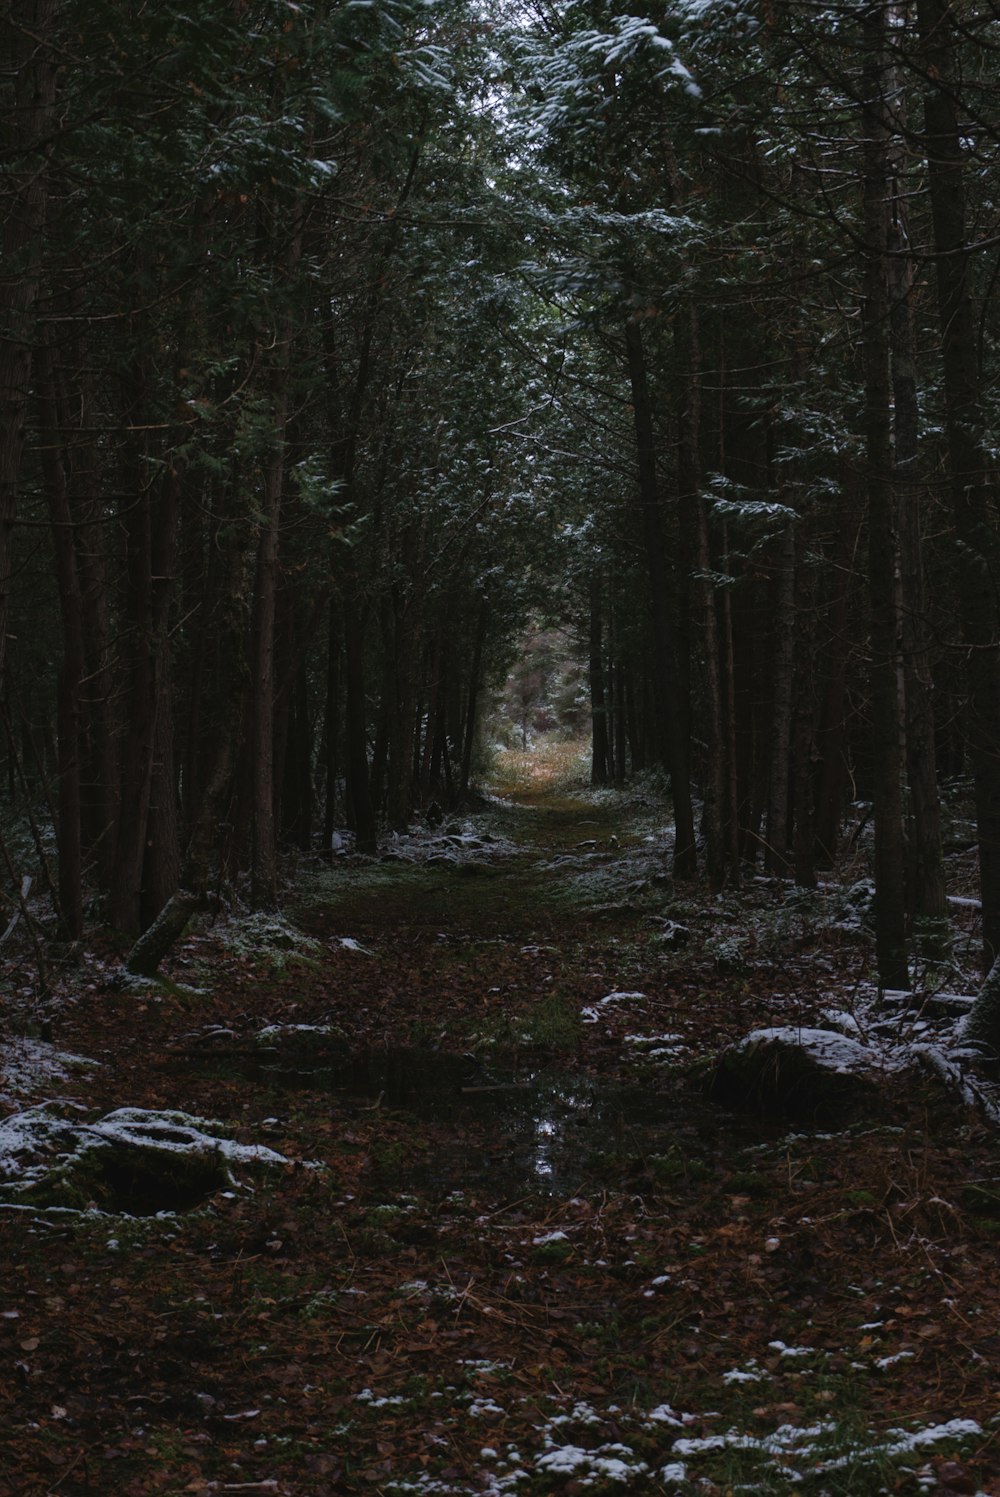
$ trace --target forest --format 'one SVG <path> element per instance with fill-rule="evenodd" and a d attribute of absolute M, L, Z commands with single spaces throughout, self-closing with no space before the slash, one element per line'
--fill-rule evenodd
<path fill-rule="evenodd" d="M 3 0 L 0 39 L 0 1239 L 11 1242 L 12 1424 L 0 1495 L 88 1497 L 113 1459 L 123 1493 L 599 1491 L 1000 1491 L 989 1382 L 1000 1022 L 1000 11 L 989 0 L 377 0 Z M 751 1080 L 758 1133 L 727 1120 L 746 1032 L 786 1039 L 814 1036 Z M 64 1312 L 59 1253 L 70 1254 L 79 1342 L 97 1359 L 84 1381 L 47 1338 Z M 436 1424 L 431 1397 L 490 1405 L 497 1375 L 520 1411 Z M 136 1324 L 186 1327 L 138 1363 Z M 794 1142 L 774 1118 L 848 1130 Z M 848 1349 L 841 1325 L 855 1295 L 865 1342 Z M 858 1367 L 851 1419 L 827 1431 Z M 970 1317 L 943 1330 L 934 1301 Z"/>
<path fill-rule="evenodd" d="M 837 859 L 848 805 L 869 802 L 875 836 L 879 978 L 906 989 L 908 943 L 942 941 L 947 912 L 941 805 L 955 786 L 972 787 L 987 968 L 1000 946 L 1000 651 L 995 431 L 997 232 L 995 19 L 989 5 L 770 6 L 701 0 L 625 15 L 601 4 L 205 3 L 197 8 L 11 0 L 2 109 L 5 123 L 0 590 L 8 799 L 45 794 L 59 845 L 53 896 L 66 937 L 79 938 L 87 908 L 135 939 L 180 891 L 191 902 L 244 873 L 256 908 L 276 905 L 281 847 L 324 845 L 346 824 L 363 851 L 433 799 L 457 805 L 469 791 L 483 702 L 532 613 L 575 624 L 588 652 L 595 784 L 663 765 L 676 825 L 673 873 L 724 888 L 756 867 L 808 886 Z"/>

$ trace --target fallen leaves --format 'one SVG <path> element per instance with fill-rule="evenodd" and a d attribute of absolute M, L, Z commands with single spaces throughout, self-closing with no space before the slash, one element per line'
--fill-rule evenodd
<path fill-rule="evenodd" d="M 710 1442 L 729 1421 L 750 1432 L 829 1419 L 848 1390 L 868 1431 L 954 1408 L 986 1421 L 997 1411 L 992 1375 L 1000 1308 L 989 1219 L 952 1208 L 962 1182 L 992 1177 L 995 1139 L 949 1115 L 927 1129 L 928 1096 L 900 1097 L 899 1121 L 920 1146 L 907 1152 L 892 1127 L 809 1139 L 707 1110 L 695 1086 L 624 1040 L 682 1033 L 688 1053 L 706 1052 L 746 1027 L 781 1019 L 813 989 L 806 952 L 766 980 L 721 972 L 698 951 L 714 908 L 685 910 L 693 938 L 681 951 L 656 947 L 641 915 L 597 922 L 544 896 L 553 883 L 524 857 L 487 882 L 404 871 L 399 885 L 367 890 L 359 877 L 337 908 L 315 903 L 302 921 L 324 944 L 320 965 L 273 972 L 201 934 L 177 958 L 202 963 L 211 986 L 197 1017 L 221 1040 L 192 1055 L 190 1002 L 167 994 L 144 1011 L 96 988 L 72 1008 L 73 1048 L 114 1059 L 85 1080 L 93 1107 L 174 1106 L 232 1121 L 231 1134 L 328 1167 L 285 1170 L 252 1195 L 220 1191 L 202 1213 L 143 1221 L 0 1216 L 5 1269 L 0 1388 L 11 1414 L 0 1436 L 19 1472 L 18 1497 L 96 1491 L 105 1462 L 125 1495 L 367 1493 L 421 1477 L 457 1492 L 477 1491 L 484 1470 L 528 1473 L 546 1449 L 566 1450 L 563 1490 L 629 1466 L 617 1445 L 657 1470 L 681 1433 Z M 540 1038 L 539 998 L 553 992 L 570 1015 L 610 994 L 647 996 L 601 1007 L 601 1025 L 549 1028 L 578 1095 L 595 1099 L 544 1120 L 575 1143 L 571 1186 L 512 1170 L 514 1124 L 493 1127 L 467 1110 L 444 1117 L 321 1082 L 292 1088 L 234 1053 L 265 1023 L 334 1025 L 359 1046 L 403 1042 L 433 1065 L 437 1050 L 492 1058 L 485 1036 L 505 1036 L 532 1065 L 553 1059 Z M 650 1123 L 600 1118 L 601 1098 L 639 1077 Z M 938 1485 L 959 1493 L 972 1470 L 988 1492 L 991 1474 L 965 1456 L 934 1458 Z"/>

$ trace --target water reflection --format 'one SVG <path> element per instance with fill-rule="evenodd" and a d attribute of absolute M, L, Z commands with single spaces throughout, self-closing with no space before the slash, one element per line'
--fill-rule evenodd
<path fill-rule="evenodd" d="M 410 1186 L 573 1192 L 587 1181 L 619 1186 L 629 1172 L 642 1171 L 645 1159 L 675 1148 L 682 1137 L 695 1141 L 708 1120 L 712 1136 L 717 1132 L 718 1111 L 699 1097 L 675 1085 L 668 1094 L 646 1086 L 627 1087 L 565 1070 L 517 1068 L 510 1059 L 478 1061 L 466 1056 L 406 1046 L 352 1050 L 342 1040 L 321 1031 L 268 1030 L 258 1056 L 242 1051 L 233 1058 L 249 1082 L 289 1091 L 309 1090 L 369 1100 L 389 1112 L 409 1114 L 433 1127 L 432 1147 L 408 1152 L 403 1162 L 376 1161 L 372 1167 L 398 1176 Z"/>
<path fill-rule="evenodd" d="M 534 1160 L 534 1173 L 541 1179 L 551 1178 L 554 1173 L 552 1158 L 552 1147 L 558 1131 L 556 1122 L 549 1118 L 540 1118 L 535 1121 L 536 1146 Z"/>

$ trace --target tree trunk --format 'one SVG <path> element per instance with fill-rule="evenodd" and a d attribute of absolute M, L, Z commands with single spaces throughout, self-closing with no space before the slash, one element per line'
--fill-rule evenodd
<path fill-rule="evenodd" d="M 625 339 L 635 427 L 642 534 L 649 583 L 655 654 L 654 675 L 665 722 L 675 826 L 673 873 L 679 879 L 693 878 L 697 870 L 696 842 L 690 779 L 689 708 L 680 695 L 673 625 L 670 614 L 670 589 L 665 558 L 652 415 L 641 331 L 637 321 L 626 321 Z"/>
<path fill-rule="evenodd" d="M 220 569 L 222 596 L 217 600 L 216 623 L 220 655 L 220 671 L 216 693 L 212 759 L 200 800 L 192 810 L 191 830 L 177 888 L 149 927 L 142 934 L 125 960 L 126 969 L 141 975 L 152 975 L 183 931 L 192 913 L 206 904 L 213 873 L 221 873 L 222 855 L 232 814 L 233 787 L 244 700 L 243 666 L 250 608 L 250 525 L 235 523 L 220 530 L 220 539 L 226 541 Z"/>
<path fill-rule="evenodd" d="M 460 798 L 466 798 L 470 789 L 473 754 L 477 727 L 479 694 L 481 689 L 483 662 L 489 619 L 489 604 L 484 597 L 480 605 L 473 653 L 468 681 L 465 718 L 463 728 L 463 740 L 459 792 Z"/>
<path fill-rule="evenodd" d="M 627 770 L 627 733 L 626 704 L 627 684 L 626 669 L 620 658 L 612 670 L 614 711 L 613 715 L 614 729 L 614 744 L 615 780 L 620 786 L 625 782 Z"/>
<path fill-rule="evenodd" d="M 918 0 L 918 20 L 924 51 L 924 75 L 927 81 L 924 103 L 925 137 L 933 229 L 945 404 L 945 420 L 952 513 L 959 546 L 960 583 L 964 636 L 968 651 L 968 735 L 974 780 L 983 923 L 984 968 L 989 971 L 1000 952 L 1000 757 L 995 750 L 1000 737 L 1000 551 L 995 470 L 986 433 L 982 379 L 978 365 L 976 327 L 971 294 L 971 257 L 967 231 L 963 149 L 956 100 L 952 13 L 945 0 Z"/>
<path fill-rule="evenodd" d="M 889 347 L 888 242 L 888 129 L 885 106 L 891 77 L 886 54 L 887 7 L 880 3 L 864 15 L 865 61 L 863 80 L 865 281 L 862 327 L 866 401 L 865 430 L 868 499 L 871 666 L 869 676 L 873 768 L 876 955 L 880 987 L 906 990 L 909 984 L 905 932 L 905 857 L 901 784 L 902 747 L 897 673 L 898 623 L 896 600 L 896 559 Z"/>
<path fill-rule="evenodd" d="M 13 539 L 22 448 L 29 399 L 34 331 L 34 309 L 38 293 L 48 192 L 47 138 L 55 97 L 57 73 L 49 49 L 57 9 L 56 0 L 11 0 L 5 34 L 12 51 L 4 68 L 13 80 L 12 118 L 8 122 L 5 153 L 10 163 L 0 194 L 0 492 L 0 678 L 4 670 L 13 557 Z"/>
<path fill-rule="evenodd" d="M 163 666 L 153 618 L 152 507 L 148 462 L 144 450 L 134 450 L 129 474 L 135 494 L 124 504 L 121 522 L 126 537 L 125 648 L 127 652 L 123 755 L 120 804 L 123 811 L 116 823 L 110 894 L 110 919 L 117 930 L 135 935 L 141 927 L 140 909 L 143 866 L 155 744 L 157 707 L 159 703 L 159 673 Z M 137 373 L 134 387 L 141 393 L 144 381 Z M 140 427 L 142 418 L 135 414 L 133 424 Z"/>
<path fill-rule="evenodd" d="M 693 493 L 691 497 L 696 527 L 697 582 L 696 590 L 703 627 L 703 664 L 706 718 L 706 759 L 703 786 L 706 852 L 706 871 L 712 891 L 721 890 L 727 879 L 727 760 L 724 734 L 718 620 L 706 507 L 700 493 Z"/>
<path fill-rule="evenodd" d="M 364 626 L 357 580 L 352 571 L 345 584 L 343 603 L 343 629 L 345 664 L 345 732 L 347 787 L 351 809 L 356 848 L 361 853 L 374 854 L 377 844 L 376 816 L 372 801 L 368 754 L 367 721 L 367 700 L 364 651 Z"/>
<path fill-rule="evenodd" d="M 861 501 L 845 510 L 840 528 L 833 575 L 834 596 L 829 605 L 828 644 L 821 663 L 821 678 L 826 684 L 819 710 L 816 747 L 820 763 L 815 794 L 815 860 L 822 868 L 832 868 L 836 858 L 844 812 L 848 771 L 848 732 L 851 707 L 848 690 L 848 669 L 854 644 L 850 630 L 857 574 L 856 558 L 863 524 Z"/>
<path fill-rule="evenodd" d="M 58 415 L 51 356 L 47 348 L 39 351 L 39 380 L 42 392 L 42 465 L 50 513 L 63 634 L 63 656 L 59 670 L 57 698 L 59 786 L 57 838 L 59 857 L 59 899 L 62 919 L 68 939 L 79 939 L 83 928 L 81 807 L 81 683 L 85 674 L 82 594 L 76 560 L 66 472 L 58 430 Z"/>
<path fill-rule="evenodd" d="M 323 830 L 323 854 L 328 854 L 331 848 L 337 813 L 337 788 L 340 771 L 341 675 L 340 664 L 341 630 L 338 619 L 338 598 L 330 597 L 329 608 L 325 711 L 325 759 L 324 763 L 325 795 Z"/>
<path fill-rule="evenodd" d="M 397 594 L 390 601 L 386 646 L 388 654 L 387 689 L 392 692 L 390 747 L 387 784 L 387 814 L 389 825 L 396 831 L 406 830 L 413 808 L 413 768 L 417 705 L 415 687 L 419 646 L 417 611 L 413 598 L 405 599 Z"/>
<path fill-rule="evenodd" d="M 591 783 L 596 786 L 606 784 L 608 779 L 608 730 L 606 688 L 603 652 L 603 589 L 600 575 L 594 574 L 590 583 L 589 636 L 589 684 L 591 708 Z"/>
<path fill-rule="evenodd" d="M 675 339 L 675 345 L 683 352 L 686 369 L 678 372 L 685 382 L 678 417 L 677 461 L 679 505 L 689 538 L 688 548 L 693 562 L 694 607 L 701 624 L 702 667 L 704 710 L 705 764 L 701 778 L 706 854 L 706 870 L 710 887 L 717 892 L 724 886 L 726 875 L 726 772 L 719 659 L 718 624 L 707 509 L 701 494 L 700 431 L 701 420 L 700 341 L 697 308 L 692 304 L 686 311 L 685 337 Z"/>
<path fill-rule="evenodd" d="M 784 527 L 778 563 L 778 574 L 774 613 L 773 689 L 767 800 L 766 837 L 764 864 L 767 872 L 785 878 L 789 871 L 789 834 L 788 817 L 790 801 L 791 733 L 795 661 L 795 631 L 796 525 L 790 521 Z"/>
<path fill-rule="evenodd" d="M 287 414 L 286 367 L 275 372 L 276 389 L 272 412 L 276 448 L 263 468 L 262 519 L 258 545 L 253 645 L 251 729 L 252 739 L 252 853 L 251 902 L 256 909 L 273 909 L 278 905 L 275 809 L 274 743 L 276 677 L 275 666 L 275 632 L 279 567 L 280 520 L 285 458 L 284 431 Z"/>
<path fill-rule="evenodd" d="M 791 725 L 791 757 L 790 790 L 792 813 L 792 869 L 796 885 L 808 888 L 815 887 L 815 829 L 813 771 L 816 717 L 814 696 L 815 666 L 814 651 L 816 578 L 814 570 L 807 564 L 802 526 L 798 526 L 797 540 L 795 613 L 798 620 Z"/>
<path fill-rule="evenodd" d="M 936 754 L 933 681 L 922 548 L 923 489 L 917 472 L 919 427 L 917 368 L 912 308 L 913 264 L 906 254 L 906 205 L 897 189 L 893 199 L 890 269 L 891 312 L 890 324 L 895 460 L 894 473 L 896 518 L 898 527 L 901 601 L 900 631 L 905 687 L 905 737 L 911 813 L 909 892 L 915 933 L 926 957 L 941 958 L 948 949 L 949 937 Z"/>

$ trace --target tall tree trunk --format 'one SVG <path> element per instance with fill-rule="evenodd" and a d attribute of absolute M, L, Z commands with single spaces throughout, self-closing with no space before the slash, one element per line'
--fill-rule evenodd
<path fill-rule="evenodd" d="M 344 583 L 342 616 L 345 666 L 345 740 L 347 787 L 357 850 L 366 854 L 374 854 L 377 843 L 376 813 L 372 800 L 368 757 L 367 704 L 364 649 L 364 623 L 360 591 L 353 565 Z"/>
<path fill-rule="evenodd" d="M 614 742 L 615 780 L 620 785 L 625 782 L 627 771 L 627 726 L 626 711 L 627 677 L 625 664 L 619 659 L 612 671 L 614 712 L 613 716 L 614 728 Z"/>
<path fill-rule="evenodd" d="M 888 6 L 880 2 L 864 14 L 865 63 L 863 78 L 865 285 L 862 328 L 866 402 L 865 431 L 868 497 L 871 666 L 869 676 L 875 839 L 875 889 L 876 955 L 880 987 L 906 990 L 909 984 L 905 934 L 905 856 L 901 783 L 902 744 L 897 672 L 898 622 L 896 599 L 896 559 L 889 347 L 888 238 L 889 130 L 885 111 L 890 79 L 886 47 Z"/>
<path fill-rule="evenodd" d="M 591 578 L 589 593 L 589 684 L 591 708 L 591 784 L 602 785 L 607 783 L 609 773 L 607 699 L 603 650 L 603 585 L 599 574 L 595 573 Z"/>
<path fill-rule="evenodd" d="M 700 429 L 701 424 L 700 335 L 697 307 L 693 304 L 678 316 L 685 322 L 684 336 L 674 338 L 686 368 L 678 371 L 684 385 L 678 414 L 677 457 L 679 505 L 689 538 L 688 549 L 692 558 L 694 605 L 701 627 L 705 762 L 701 779 L 706 855 L 706 871 L 711 889 L 721 890 L 726 878 L 725 816 L 726 812 L 726 772 L 719 659 L 718 625 L 708 516 L 701 492 Z"/>
<path fill-rule="evenodd" d="M 815 886 L 815 826 L 813 776 L 816 716 L 814 696 L 815 670 L 814 632 L 816 579 L 814 570 L 806 563 L 803 528 L 800 524 L 797 538 L 795 611 L 798 620 L 791 728 L 791 761 L 790 788 L 792 812 L 792 867 L 795 884 L 809 888 Z"/>
<path fill-rule="evenodd" d="M 484 596 L 480 604 L 472 659 L 469 673 L 465 717 L 463 726 L 462 751 L 459 792 L 461 798 L 467 797 L 470 788 L 472 765 L 478 719 L 479 698 L 482 685 L 483 659 L 488 631 L 490 611 L 488 601 Z"/>
<path fill-rule="evenodd" d="M 42 413 L 42 464 L 51 521 L 63 634 L 63 655 L 59 670 L 57 697 L 58 753 L 59 778 L 57 839 L 59 856 L 59 900 L 63 922 L 70 940 L 81 937 L 83 925 L 81 802 L 81 685 L 85 671 L 82 595 L 73 538 L 73 523 L 62 445 L 58 431 L 58 410 L 51 356 L 48 348 L 42 348 L 38 358 Z"/>
<path fill-rule="evenodd" d="M 161 655 L 162 667 L 158 672 L 153 754 L 140 901 L 140 923 L 143 929 L 154 920 L 178 886 L 181 869 L 181 858 L 177 788 L 174 752 L 173 695 L 168 653 L 165 640 Z"/>
<path fill-rule="evenodd" d="M 262 523 L 258 546 L 253 644 L 251 741 L 252 745 L 252 864 L 251 901 L 256 909 L 271 909 L 277 906 L 277 858 L 275 821 L 274 744 L 275 682 L 275 632 L 278 577 L 281 497 L 284 472 L 284 452 L 282 446 L 265 466 L 263 478 Z M 280 443 L 286 409 L 284 399 L 280 397 L 272 416 Z"/>
<path fill-rule="evenodd" d="M 121 519 L 126 544 L 125 618 L 126 684 L 120 806 L 123 812 L 117 817 L 109 903 L 112 924 L 123 933 L 136 934 L 140 928 L 141 888 L 156 732 L 156 713 L 159 702 L 159 672 L 163 666 L 153 621 L 152 506 L 150 467 L 141 429 L 146 425 L 142 396 L 146 385 L 141 372 L 135 372 L 136 410 L 131 423 L 139 428 L 128 471 L 134 493 L 124 504 Z"/>
<path fill-rule="evenodd" d="M 387 788 L 387 813 L 389 824 L 394 830 L 405 830 L 413 809 L 413 767 L 416 724 L 416 681 L 419 644 L 417 609 L 415 599 L 396 595 L 391 599 L 386 644 L 389 655 L 388 684 L 393 696 Z"/>
<path fill-rule="evenodd" d="M 718 891 L 725 885 L 727 872 L 727 809 L 728 803 L 726 742 L 724 733 L 718 620 L 707 514 L 703 498 L 698 492 L 692 498 L 696 528 L 697 581 L 696 590 L 703 627 L 703 662 L 706 720 L 706 762 L 703 777 L 706 853 L 706 871 L 711 889 Z"/>
<path fill-rule="evenodd" d="M 341 629 L 338 617 L 338 599 L 334 595 L 329 602 L 325 712 L 325 757 L 324 764 L 325 794 L 323 829 L 323 847 L 325 853 L 329 853 L 336 824 L 338 779 L 341 767 L 340 755 L 341 697 Z"/>
<path fill-rule="evenodd" d="M 790 799 L 791 733 L 795 663 L 795 635 L 796 523 L 789 521 L 784 527 L 778 561 L 777 587 L 774 608 L 773 692 L 767 798 L 766 840 L 764 862 L 768 872 L 785 878 L 789 871 L 789 831 L 788 818 Z"/>
<path fill-rule="evenodd" d="M 23 438 L 30 393 L 35 308 L 39 285 L 48 191 L 47 143 L 56 89 L 52 34 L 57 11 L 57 0 L 10 0 L 5 34 L 12 53 L 5 67 L 14 81 L 12 117 L 8 122 L 5 153 L 14 160 L 0 191 L 0 451 L 0 678 L 4 670 L 13 557 L 13 539 Z"/>
<path fill-rule="evenodd" d="M 205 787 L 196 805 L 191 806 L 191 828 L 177 886 L 166 904 L 129 952 L 125 964 L 128 971 L 151 976 L 182 933 L 192 913 L 206 904 L 213 874 L 220 874 L 231 821 L 240 726 L 244 705 L 243 663 L 245 659 L 251 591 L 251 527 L 236 523 L 220 528 L 220 541 L 224 547 L 220 569 L 221 596 L 214 600 L 220 666 L 215 693 L 211 759 L 205 778 Z"/>
<path fill-rule="evenodd" d="M 917 469 L 919 424 L 917 366 L 912 308 L 913 266 L 906 252 L 906 206 L 897 188 L 893 194 L 890 268 L 891 307 L 890 328 L 894 418 L 895 506 L 898 530 L 901 602 L 900 631 L 905 687 L 905 733 L 911 816 L 909 893 L 915 931 L 925 955 L 940 958 L 948 947 L 948 922 L 937 770 L 933 680 L 922 546 L 923 489 Z"/>
<path fill-rule="evenodd" d="M 652 414 L 641 331 L 638 323 L 630 319 L 625 326 L 625 339 L 635 427 L 642 534 L 649 584 L 655 655 L 654 675 L 665 722 L 675 828 L 673 871 L 678 879 L 692 878 L 697 870 L 696 840 L 690 781 L 689 705 L 681 699 L 673 626 L 670 613 L 670 591 L 665 555 Z"/>
<path fill-rule="evenodd" d="M 858 500 L 846 509 L 839 529 L 833 576 L 834 595 L 829 604 L 828 642 L 821 664 L 821 675 L 826 687 L 819 707 L 816 747 L 820 762 L 815 793 L 815 860 L 820 867 L 831 868 L 835 862 L 843 819 L 848 777 L 848 732 L 850 716 L 848 672 L 853 646 L 850 629 L 857 575 L 857 553 L 863 525 L 862 502 Z M 845 488 L 850 476 L 845 475 Z"/>
<path fill-rule="evenodd" d="M 977 358 L 976 326 L 971 293 L 971 254 L 968 240 L 963 153 L 953 52 L 955 22 L 947 0 L 918 0 L 917 14 L 924 52 L 924 124 L 933 229 L 945 403 L 945 420 L 952 513 L 958 543 L 964 637 L 968 650 L 968 734 L 974 779 L 983 923 L 984 969 L 989 971 L 1000 952 L 1000 695 L 1000 528 L 998 524 L 995 467 L 986 434 L 983 385 Z"/>

